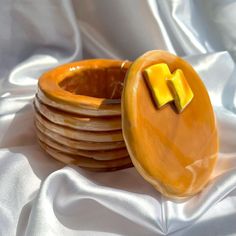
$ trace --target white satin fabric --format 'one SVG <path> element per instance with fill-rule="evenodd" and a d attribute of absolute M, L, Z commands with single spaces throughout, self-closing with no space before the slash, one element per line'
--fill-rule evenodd
<path fill-rule="evenodd" d="M 7 236 L 58 235 L 172 235 L 176 236 L 221 235 L 236 235 L 236 85 L 235 54 L 236 42 L 236 1 L 230 0 L 225 1 L 215 0 L 202 1 L 182 0 L 74 0 L 8 1 L 0 0 L 0 152 L 0 235 Z M 191 198 L 177 202 L 164 198 L 142 179 L 134 168 L 108 173 L 92 173 L 73 166 L 64 166 L 51 158 L 42 151 L 36 142 L 33 121 L 32 99 L 36 90 L 37 79 L 42 72 L 59 64 L 90 57 L 120 58 L 133 60 L 146 51 L 153 49 L 164 49 L 186 58 L 200 74 L 209 92 L 216 113 L 220 138 L 220 150 L 218 163 L 211 181 L 203 192 Z"/>

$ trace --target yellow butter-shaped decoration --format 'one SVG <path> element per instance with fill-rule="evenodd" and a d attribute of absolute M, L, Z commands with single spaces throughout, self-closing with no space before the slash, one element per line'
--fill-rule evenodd
<path fill-rule="evenodd" d="M 161 64 L 156 64 L 149 67 L 144 70 L 144 76 L 156 105 L 159 108 L 170 102 L 174 101 L 176 107 L 179 113 L 185 109 L 185 108 L 191 101 L 193 97 L 193 93 L 181 69 L 177 69 L 172 75 L 167 64 L 163 63 L 159 63 Z"/>
<path fill-rule="evenodd" d="M 170 76 L 171 76 L 171 73 L 168 66 L 164 63 L 159 63 L 161 64 L 156 64 L 149 67 L 144 70 L 144 75 L 149 88 L 152 94 L 152 96 L 158 108 L 160 108 L 166 104 L 174 100 L 174 98 L 168 86 L 166 79 Z"/>
<path fill-rule="evenodd" d="M 183 111 L 188 104 L 190 103 L 193 98 L 193 93 L 184 75 L 182 70 L 178 69 L 167 79 L 171 92 L 172 91 L 174 98 L 175 105 L 178 111 L 179 112 Z"/>

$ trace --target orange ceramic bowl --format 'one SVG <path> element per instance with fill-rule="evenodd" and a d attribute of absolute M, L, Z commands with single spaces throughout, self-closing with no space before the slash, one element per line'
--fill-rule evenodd
<path fill-rule="evenodd" d="M 125 75 L 131 63 L 127 61 L 104 59 L 94 59 L 90 60 L 86 60 L 67 64 L 55 68 L 43 74 L 39 79 L 38 88 L 39 86 L 38 96 L 41 101 L 45 104 L 64 111 L 90 116 L 106 116 L 121 115 L 121 96 Z"/>

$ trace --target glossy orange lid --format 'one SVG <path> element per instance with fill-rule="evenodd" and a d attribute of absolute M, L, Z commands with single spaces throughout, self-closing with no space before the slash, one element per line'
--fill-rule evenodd
<path fill-rule="evenodd" d="M 213 109 L 206 88 L 196 72 L 189 63 L 178 57 L 167 52 L 154 50 L 146 53 L 137 59 L 130 68 L 126 76 L 122 98 L 122 125 L 123 135 L 131 158 L 134 165 L 140 174 L 159 191 L 167 196 L 176 198 L 190 196 L 200 191 L 208 181 L 217 160 L 218 144 L 218 137 L 216 124 Z M 144 70 L 152 65 L 164 63 L 168 66 L 171 73 L 179 69 L 183 72 L 187 83 L 194 95 L 189 103 L 184 110 L 179 113 L 173 103 L 168 103 L 160 108 L 156 106 L 145 79 Z"/>

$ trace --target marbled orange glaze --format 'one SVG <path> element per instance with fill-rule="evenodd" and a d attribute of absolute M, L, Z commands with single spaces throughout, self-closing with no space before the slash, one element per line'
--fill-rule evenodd
<path fill-rule="evenodd" d="M 57 142 L 57 140 L 54 140 L 50 138 L 44 134 L 38 129 L 36 129 L 36 134 L 39 140 L 47 145 L 64 153 L 73 155 L 77 155 L 103 161 L 106 160 L 113 160 L 123 158 L 128 156 L 128 153 L 126 148 L 117 149 L 109 150 L 103 150 L 97 151 L 99 150 L 94 151 L 88 150 L 83 150 L 71 147 L 68 147 Z"/>
<path fill-rule="evenodd" d="M 218 144 L 218 137 L 216 124 L 213 109 L 206 89 L 203 83 L 195 71 L 187 62 L 180 58 L 167 52 L 157 50 L 148 52 L 139 58 L 132 64 L 126 77 L 122 99 L 122 121 L 123 135 L 131 158 L 134 165 L 141 175 L 159 191 L 165 195 L 171 197 L 186 197 L 194 194 L 200 191 L 208 181 L 217 160 Z M 158 63 L 166 63 L 172 72 L 178 69 L 182 70 L 194 94 L 194 98 L 182 113 L 178 114 L 173 106 L 168 104 L 161 109 L 157 109 L 154 104 L 149 91 L 143 77 L 143 70 L 149 66 Z"/>
<path fill-rule="evenodd" d="M 39 79 L 39 90 L 38 95 L 41 100 L 47 104 L 55 107 L 59 109 L 85 115 L 98 116 L 121 115 L 120 98 L 123 87 L 123 81 L 126 73 L 131 63 L 127 61 L 114 60 L 108 59 L 93 59 L 91 60 L 87 60 L 66 64 L 58 67 L 43 74 Z"/>
<path fill-rule="evenodd" d="M 125 148 L 125 144 L 124 141 L 110 142 L 95 142 L 89 141 L 77 140 L 65 137 L 49 129 L 44 126 L 39 122 L 35 119 L 35 124 L 36 128 L 46 136 L 51 139 L 56 141 L 61 144 L 67 147 L 72 148 L 91 151 L 94 150 L 94 151 L 111 150 L 122 148 Z"/>
<path fill-rule="evenodd" d="M 48 106 L 47 106 L 39 100 L 36 94 L 35 98 L 34 103 L 39 113 L 46 117 L 49 120 L 54 123 L 68 127 L 76 129 L 91 131 L 102 131 L 121 130 L 121 117 L 119 116 L 97 117 L 92 117 L 84 116 L 64 111 Z"/>
<path fill-rule="evenodd" d="M 122 132 L 121 130 L 117 131 L 104 131 L 96 132 L 90 131 L 76 130 L 71 128 L 58 125 L 48 120 L 43 116 L 35 109 L 35 120 L 37 121 L 45 127 L 50 130 L 52 130 L 56 133 L 65 137 L 76 140 L 90 141 L 93 142 L 110 142 L 115 141 L 115 142 L 119 141 L 123 141 L 123 137 Z"/>
<path fill-rule="evenodd" d="M 60 151 L 51 147 L 39 140 L 38 141 L 39 143 L 42 148 L 50 155 L 54 158 L 66 164 L 73 164 L 82 167 L 100 169 L 118 168 L 129 165 L 132 163 L 129 157 L 126 157 L 114 160 L 105 160 L 103 161 L 85 157 L 78 155 L 70 155 Z"/>

